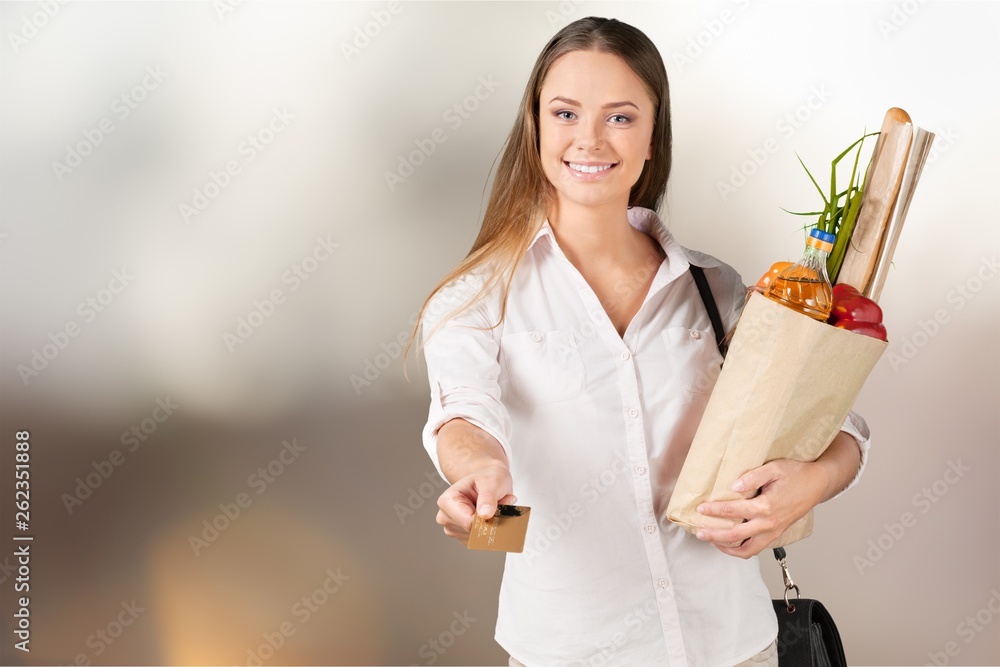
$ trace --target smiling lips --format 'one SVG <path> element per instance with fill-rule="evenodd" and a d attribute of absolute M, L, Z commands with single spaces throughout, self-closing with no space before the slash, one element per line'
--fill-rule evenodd
<path fill-rule="evenodd" d="M 570 170 L 576 174 L 583 176 L 591 176 L 601 174 L 608 171 L 618 163 L 593 163 L 589 164 L 568 162 L 564 162 Z"/>

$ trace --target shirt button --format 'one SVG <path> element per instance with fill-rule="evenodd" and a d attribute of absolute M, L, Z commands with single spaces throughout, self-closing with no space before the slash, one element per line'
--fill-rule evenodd
<path fill-rule="evenodd" d="M 646 532 L 650 534 L 654 532 L 656 528 L 654 524 L 647 524 L 645 527 Z"/>
<path fill-rule="evenodd" d="M 630 409 L 628 414 L 632 417 L 635 418 L 637 417 L 639 413 L 636 409 Z"/>
<path fill-rule="evenodd" d="M 631 356 L 629 352 L 625 351 L 627 352 L 622 352 L 620 356 L 622 360 L 628 360 Z"/>
<path fill-rule="evenodd" d="M 634 468 L 635 473 L 640 476 L 646 473 L 646 468 L 643 466 L 639 465 Z"/>
<path fill-rule="evenodd" d="M 690 337 L 697 340 L 701 337 L 701 333 L 697 330 L 691 330 L 690 333 Z"/>
<path fill-rule="evenodd" d="M 665 578 L 662 578 L 658 579 L 657 584 L 659 588 L 664 589 L 667 587 L 669 582 Z"/>
<path fill-rule="evenodd" d="M 533 332 L 530 334 L 530 338 L 535 342 L 539 342 L 543 339 L 542 338 L 541 334 L 537 332 Z"/>

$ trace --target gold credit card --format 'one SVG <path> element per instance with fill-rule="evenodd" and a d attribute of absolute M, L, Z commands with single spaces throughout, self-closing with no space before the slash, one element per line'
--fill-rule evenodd
<path fill-rule="evenodd" d="M 476 515 L 471 529 L 468 544 L 468 549 L 499 551 L 521 553 L 523 549 L 530 512 L 530 507 L 500 504 L 492 518 L 483 519 L 480 515 Z"/>

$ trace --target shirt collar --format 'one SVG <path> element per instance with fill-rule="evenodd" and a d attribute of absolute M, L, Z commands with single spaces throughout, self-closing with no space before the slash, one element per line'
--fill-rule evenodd
<path fill-rule="evenodd" d="M 661 246 L 666 254 L 668 265 L 673 269 L 671 273 L 675 274 L 687 270 L 689 264 L 693 264 L 704 268 L 721 266 L 720 262 L 711 256 L 685 248 L 678 243 L 654 210 L 642 207 L 634 206 L 627 209 L 628 222 L 635 228 L 653 237 Z M 549 242 L 554 246 L 558 246 L 553 231 L 549 222 L 546 218 L 530 244 L 528 251 L 543 237 L 548 237 Z"/>

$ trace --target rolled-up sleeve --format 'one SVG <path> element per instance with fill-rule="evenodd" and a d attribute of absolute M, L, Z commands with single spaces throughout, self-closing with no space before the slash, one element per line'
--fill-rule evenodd
<path fill-rule="evenodd" d="M 440 320 L 473 294 L 475 283 L 467 281 L 451 284 L 437 293 L 428 305 L 421 321 L 421 331 L 428 335 L 423 348 L 430 388 L 430 402 L 428 418 L 422 432 L 423 444 L 439 474 L 446 480 L 437 453 L 438 429 L 453 418 L 462 418 L 493 436 L 499 443 L 510 461 L 511 420 L 501 400 L 499 352 L 496 330 L 488 328 L 496 322 L 496 315 L 491 313 L 486 299 L 460 314 L 450 318 L 435 331 Z"/>
<path fill-rule="evenodd" d="M 846 432 L 856 440 L 860 451 L 860 464 L 855 475 L 848 485 L 834 496 L 831 500 L 838 497 L 857 484 L 867 464 L 869 450 L 870 448 L 870 434 L 869 429 L 864 419 L 854 411 L 850 412 L 841 429 L 842 432 Z"/>

